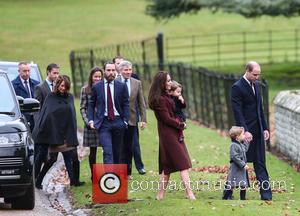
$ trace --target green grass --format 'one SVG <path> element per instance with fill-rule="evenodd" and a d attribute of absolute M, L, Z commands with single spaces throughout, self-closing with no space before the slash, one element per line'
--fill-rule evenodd
<path fill-rule="evenodd" d="M 239 194 L 237 190 L 234 194 L 236 199 L 229 201 L 221 201 L 222 190 L 216 187 L 217 190 L 209 191 L 207 186 L 200 187 L 203 191 L 195 190 L 197 200 L 192 202 L 185 199 L 184 192 L 179 190 L 168 191 L 164 200 L 160 201 L 155 201 L 156 190 L 141 190 L 133 191 L 131 184 L 134 181 L 129 181 L 129 199 L 138 200 L 122 204 L 101 205 L 101 208 L 93 208 L 93 214 L 98 215 L 163 215 L 167 214 L 172 215 L 274 215 L 295 215 L 299 214 L 300 209 L 296 203 L 300 197 L 299 186 L 300 182 L 299 173 L 295 172 L 289 165 L 279 160 L 274 156 L 267 153 L 267 165 L 271 181 L 285 181 L 287 191 L 283 193 L 273 193 L 273 203 L 270 205 L 259 200 L 259 193 L 255 191 L 247 191 L 247 201 L 242 201 L 238 200 Z M 193 162 L 193 168 L 211 165 L 223 166 L 228 164 L 229 156 L 229 148 L 230 142 L 228 138 L 221 136 L 215 131 L 211 129 L 201 127 L 188 120 L 188 128 L 185 132 L 186 141 L 190 156 Z M 147 114 L 149 122 L 146 130 L 141 132 L 140 141 L 143 161 L 148 172 L 145 176 L 140 176 L 134 168 L 133 170 L 133 179 L 139 181 L 156 181 L 159 177 L 157 172 L 158 160 L 158 139 L 155 119 L 153 114 L 150 110 Z M 91 198 L 91 194 L 92 187 L 90 179 L 90 173 L 87 158 L 81 164 L 81 178 L 88 183 L 83 187 L 71 189 L 74 196 L 76 207 L 89 207 L 92 203 Z M 218 182 L 227 175 L 225 174 L 205 173 L 190 171 L 191 181 L 204 180 Z M 179 173 L 171 174 L 171 179 L 179 183 Z M 99 149 L 97 162 L 102 163 L 102 155 Z"/>
<path fill-rule="evenodd" d="M 38 63 L 43 71 L 50 62 L 55 62 L 61 65 L 62 73 L 66 74 L 70 74 L 70 69 L 68 57 L 71 50 L 80 48 L 93 47 L 98 47 L 135 40 L 143 39 L 157 34 L 157 32 L 163 32 L 166 37 L 177 36 L 183 36 L 195 34 L 209 34 L 229 32 L 236 32 L 253 30 L 286 29 L 292 29 L 297 28 L 300 20 L 298 17 L 289 19 L 281 17 L 274 18 L 266 17 L 259 18 L 252 20 L 246 19 L 238 15 L 218 13 L 212 14 L 207 11 L 201 12 L 195 15 L 184 15 L 179 18 L 159 23 L 144 13 L 147 2 L 143 0 L 89 0 L 85 1 L 75 0 L 50 0 L 46 1 L 28 0 L 27 1 L 19 0 L 10 1 L 0 0 L 0 10 L 1 16 L 0 23 L 1 29 L 0 40 L 1 50 L 0 59 L 17 61 L 22 60 L 32 60 Z"/>
<path fill-rule="evenodd" d="M 287 19 L 282 17 L 273 18 L 265 17 L 249 20 L 237 15 L 220 13 L 212 14 L 206 11 L 193 15 L 184 15 L 179 18 L 162 23 L 157 22 L 144 14 L 146 1 L 140 0 L 89 0 L 85 1 L 75 0 L 50 0 L 46 1 L 30 0 L 25 1 L 21 0 L 8 1 L 0 0 L 1 25 L 0 44 L 1 48 L 0 59 L 13 61 L 32 60 L 39 64 L 42 72 L 50 62 L 57 62 L 61 67 L 61 73 L 70 75 L 70 69 L 68 56 L 71 50 L 89 47 L 98 47 L 135 40 L 139 40 L 155 35 L 159 32 L 163 32 L 166 37 L 173 36 L 183 36 L 195 34 L 208 34 L 254 30 L 287 29 L 293 29 L 299 26 L 300 17 Z M 275 180 L 286 180 L 288 184 L 288 192 L 280 194 L 274 194 L 274 201 L 273 205 L 267 205 L 258 200 L 258 192 L 248 192 L 249 201 L 242 202 L 237 200 L 225 202 L 220 200 L 221 192 L 196 191 L 197 201 L 191 202 L 184 199 L 183 191 L 173 191 L 168 193 L 166 199 L 160 202 L 154 200 L 156 191 L 138 191 L 129 193 L 129 198 L 140 198 L 144 200 L 121 205 L 108 205 L 93 210 L 99 213 L 118 215 L 161 215 L 165 214 L 182 215 L 254 215 L 294 215 L 299 214 L 299 208 L 292 200 L 299 200 L 299 191 L 291 192 L 292 183 L 297 188 L 299 184 L 299 174 L 295 173 L 290 166 L 280 161 L 272 155 L 268 155 L 268 165 L 271 178 Z M 189 127 L 186 133 L 186 139 L 189 151 L 195 167 L 206 165 L 224 165 L 228 163 L 228 154 L 229 140 L 218 135 L 215 131 L 197 126 L 189 122 Z M 133 175 L 135 180 L 157 180 L 158 140 L 155 121 L 150 111 L 149 116 L 149 127 L 141 133 L 141 143 L 144 161 L 148 172 L 146 176 Z M 263 66 L 263 73 L 270 76 L 270 95 L 274 96 L 279 90 L 297 86 L 285 81 L 291 77 L 297 83 L 299 76 L 298 64 L 277 64 L 267 72 L 267 68 Z M 85 199 L 91 192 L 89 168 L 86 159 L 81 165 L 83 181 L 89 182 L 86 186 L 73 189 L 76 206 L 84 206 L 91 203 L 91 199 Z M 191 176 L 192 180 L 204 179 L 211 180 L 219 180 L 220 174 L 196 173 L 192 171 Z M 79 100 L 76 100 L 77 118 L 79 128 L 83 127 L 79 109 Z M 242 71 L 239 65 L 227 70 Z M 171 179 L 179 180 L 178 174 L 174 174 Z M 102 162 L 100 150 L 98 162 Z M 226 67 L 220 69 L 225 71 Z"/>

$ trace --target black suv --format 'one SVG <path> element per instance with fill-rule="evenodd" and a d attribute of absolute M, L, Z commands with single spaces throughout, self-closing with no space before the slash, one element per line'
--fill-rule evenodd
<path fill-rule="evenodd" d="M 34 144 L 27 121 L 21 112 L 34 112 L 39 110 L 39 102 L 32 98 L 23 99 L 23 98 L 15 95 L 15 92 L 9 79 L 6 72 L 0 70 L 0 151 L 0 197 L 3 198 L 5 202 L 11 203 L 12 208 L 21 209 L 33 209 L 35 204 L 34 177 Z"/>

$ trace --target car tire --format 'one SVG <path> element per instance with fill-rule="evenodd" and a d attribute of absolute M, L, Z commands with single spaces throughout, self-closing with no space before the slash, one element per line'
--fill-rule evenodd
<path fill-rule="evenodd" d="M 33 178 L 31 181 L 31 185 L 29 186 L 27 191 L 24 196 L 18 197 L 16 199 L 12 200 L 12 202 L 11 204 L 13 209 L 19 209 L 32 210 L 34 208 L 35 204 L 35 188 Z"/>

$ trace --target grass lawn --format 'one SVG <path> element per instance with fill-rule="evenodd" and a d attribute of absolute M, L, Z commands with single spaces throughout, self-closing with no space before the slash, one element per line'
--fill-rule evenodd
<path fill-rule="evenodd" d="M 46 1 L 28 0 L 18 0 L 10 1 L 0 0 L 0 11 L 1 15 L 0 24 L 1 28 L 0 41 L 1 48 L 0 59 L 16 61 L 23 60 L 32 60 L 38 63 L 43 71 L 50 62 L 55 62 L 61 65 L 62 73 L 66 74 L 70 74 L 69 56 L 70 50 L 89 47 L 98 47 L 135 40 L 139 40 L 153 36 L 162 31 L 166 37 L 233 32 L 250 31 L 254 31 L 277 29 L 281 30 L 288 29 L 293 30 L 299 26 L 300 17 L 290 18 L 279 17 L 275 18 L 265 17 L 250 20 L 238 15 L 220 13 L 212 14 L 207 11 L 203 11 L 197 14 L 182 15 L 179 19 L 175 19 L 160 23 L 144 13 L 147 0 L 89 0 L 85 1 L 77 0 L 50 0 Z"/>
<path fill-rule="evenodd" d="M 133 168 L 133 179 L 128 183 L 129 199 L 137 200 L 124 204 L 118 204 L 102 205 L 97 208 L 93 208 L 92 212 L 96 215 L 163 215 L 167 214 L 172 215 L 274 215 L 297 215 L 300 211 L 300 207 L 295 203 L 300 197 L 299 186 L 300 182 L 299 173 L 295 172 L 290 166 L 276 158 L 276 157 L 267 153 L 267 165 L 271 180 L 274 181 L 275 188 L 280 187 L 275 183 L 281 181 L 281 189 L 285 188 L 286 191 L 280 190 L 273 194 L 273 203 L 268 204 L 259 200 L 259 192 L 251 190 L 247 192 L 247 201 L 239 201 L 239 191 L 234 192 L 235 198 L 231 201 L 223 201 L 220 199 L 222 194 L 222 185 L 218 186 L 217 182 L 222 182 L 226 174 L 222 173 L 190 171 L 191 181 L 210 181 L 209 185 L 205 184 L 200 186 L 194 190 L 197 200 L 195 201 L 189 201 L 185 199 L 184 192 L 179 190 L 168 190 L 164 201 L 155 201 L 156 190 L 134 190 L 136 186 L 133 180 L 140 181 L 154 181 L 158 180 L 158 139 L 156 127 L 156 120 L 152 112 L 148 110 L 148 126 L 146 130 L 141 132 L 140 142 L 142 150 L 143 161 L 147 170 L 147 174 L 143 176 L 138 174 Z M 230 140 L 226 137 L 220 136 L 216 131 L 206 128 L 201 127 L 190 121 L 188 121 L 188 128 L 185 133 L 187 146 L 193 163 L 193 168 L 199 168 L 205 166 L 221 166 L 228 165 Z M 83 187 L 71 189 L 74 196 L 75 206 L 83 208 L 90 208 L 92 203 L 91 198 L 92 185 L 90 179 L 90 173 L 87 158 L 81 164 L 81 178 L 88 183 Z M 176 181 L 178 186 L 180 179 L 178 173 L 171 175 L 171 180 Z M 102 155 L 99 149 L 97 162 L 102 162 Z"/>

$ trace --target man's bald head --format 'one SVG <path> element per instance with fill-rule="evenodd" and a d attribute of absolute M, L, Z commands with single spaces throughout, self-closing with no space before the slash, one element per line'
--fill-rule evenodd
<path fill-rule="evenodd" d="M 260 65 L 255 61 L 250 61 L 246 64 L 245 69 L 245 75 L 246 77 L 249 81 L 254 83 L 257 79 L 258 81 L 261 71 Z"/>

